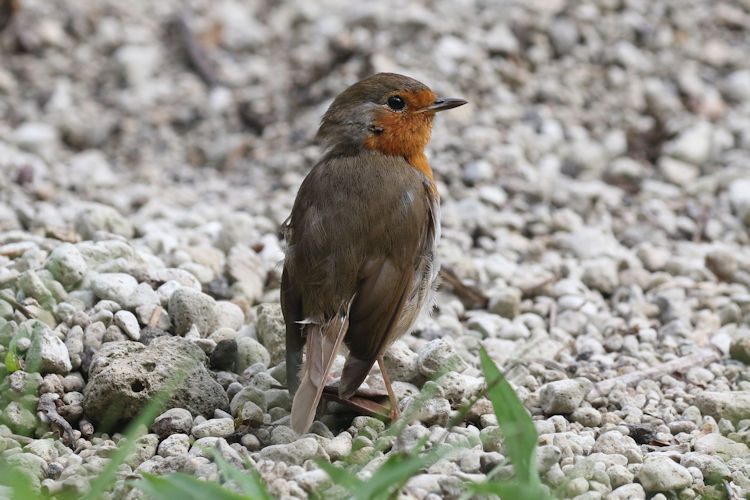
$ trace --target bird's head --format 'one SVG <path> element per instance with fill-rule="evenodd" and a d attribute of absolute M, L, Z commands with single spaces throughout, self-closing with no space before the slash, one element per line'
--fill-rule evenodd
<path fill-rule="evenodd" d="M 323 117 L 316 137 L 334 154 L 355 154 L 362 150 L 375 150 L 385 154 L 403 156 L 409 158 L 422 153 L 430 138 L 432 121 L 436 112 L 460 106 L 468 102 L 462 99 L 438 98 L 427 86 L 416 80 L 402 75 L 390 73 L 378 73 L 352 85 L 337 96 Z"/>

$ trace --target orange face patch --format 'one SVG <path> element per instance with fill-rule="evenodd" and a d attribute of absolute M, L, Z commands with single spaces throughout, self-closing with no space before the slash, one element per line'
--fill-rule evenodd
<path fill-rule="evenodd" d="M 364 144 L 365 148 L 378 151 L 388 155 L 403 156 L 411 165 L 419 170 L 432 181 L 433 177 L 431 169 L 424 154 L 424 149 L 429 141 L 434 113 L 428 112 L 420 112 L 435 101 L 436 95 L 428 89 L 418 91 L 393 93 L 400 96 L 406 101 L 407 105 L 404 111 L 395 111 L 385 108 L 376 111 L 375 120 L 373 125 L 383 130 L 367 138 Z"/>

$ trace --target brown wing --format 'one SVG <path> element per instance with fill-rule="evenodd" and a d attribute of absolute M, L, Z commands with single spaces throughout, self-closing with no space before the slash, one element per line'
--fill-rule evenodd
<path fill-rule="evenodd" d="M 425 228 L 430 222 L 430 206 L 425 194 L 426 178 L 402 158 L 373 152 L 351 157 L 337 157 L 324 160 L 311 171 L 300 188 L 288 225 L 287 240 L 289 244 L 285 261 L 285 272 L 290 303 L 298 295 L 301 307 L 285 306 L 292 316 L 322 324 L 345 311 L 350 303 L 349 330 L 344 340 L 353 354 L 346 380 L 354 384 L 362 380 L 387 341 L 412 289 L 419 249 L 423 247 Z M 287 325 L 288 344 L 294 353 L 301 349 L 301 333 Z M 288 354 L 288 364 L 297 362 L 299 357 Z M 359 369 L 353 370 L 359 359 Z"/>
<path fill-rule="evenodd" d="M 399 266 L 390 258 L 370 259 L 363 268 L 366 272 L 351 308 L 349 330 L 345 340 L 350 352 L 342 374 L 339 389 L 339 396 L 345 399 L 351 396 L 365 379 L 372 365 L 384 347 L 399 319 L 415 277 L 415 270 L 413 266 Z"/>

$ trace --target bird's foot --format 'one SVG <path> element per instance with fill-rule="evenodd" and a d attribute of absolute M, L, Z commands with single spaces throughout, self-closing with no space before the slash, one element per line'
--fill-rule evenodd
<path fill-rule="evenodd" d="M 339 397 L 339 379 L 335 379 L 325 385 L 322 397 L 327 401 L 333 401 L 345 406 L 358 413 L 369 416 L 378 416 L 393 419 L 398 416 L 398 408 L 395 409 L 391 408 L 389 395 L 387 391 L 376 389 L 360 387 L 350 398 L 344 399 Z"/>

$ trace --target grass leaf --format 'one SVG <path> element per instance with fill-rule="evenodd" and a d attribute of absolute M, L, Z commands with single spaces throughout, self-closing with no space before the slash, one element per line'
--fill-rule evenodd
<path fill-rule="evenodd" d="M 401 489 L 406 482 L 419 471 L 431 465 L 454 449 L 450 446 L 445 446 L 441 449 L 433 448 L 418 456 L 411 456 L 399 453 L 394 453 L 378 468 L 370 479 L 354 491 L 352 497 L 356 500 L 365 500 L 387 498 Z"/>
<path fill-rule="evenodd" d="M 549 498 L 538 485 L 517 482 L 513 481 L 503 482 L 497 482 L 485 481 L 487 482 L 469 484 L 468 489 L 475 494 L 490 495 L 499 497 L 505 500 L 512 500 L 543 499 Z"/>
<path fill-rule="evenodd" d="M 229 491 L 217 483 L 207 481 L 182 473 L 174 473 L 167 476 L 161 477 L 148 474 L 144 474 L 144 479 L 135 481 L 134 485 L 146 493 L 160 500 L 184 500 L 189 499 L 202 500 L 206 499 L 217 500 L 256 500 L 257 497 L 245 496 Z"/>
<path fill-rule="evenodd" d="M 349 490 L 354 491 L 362 487 L 364 483 L 354 474 L 342 468 L 337 467 L 325 461 L 319 459 L 315 459 L 316 465 L 326 472 L 334 483 L 344 487 Z"/>
<path fill-rule="evenodd" d="M 522 483 L 534 483 L 539 481 L 535 461 L 535 454 L 538 438 L 537 432 L 523 405 L 509 384 L 502 375 L 483 347 L 480 351 L 481 365 L 489 388 L 488 396 L 493 406 L 497 419 L 505 440 L 505 445 L 518 479 Z"/>
<path fill-rule="evenodd" d="M 246 464 L 247 470 L 241 470 L 224 459 L 218 451 L 214 449 L 212 452 L 218 469 L 225 479 L 229 479 L 234 480 L 241 489 L 244 494 L 253 499 L 262 500 L 274 500 L 266 488 L 259 474 L 247 459 Z"/>

